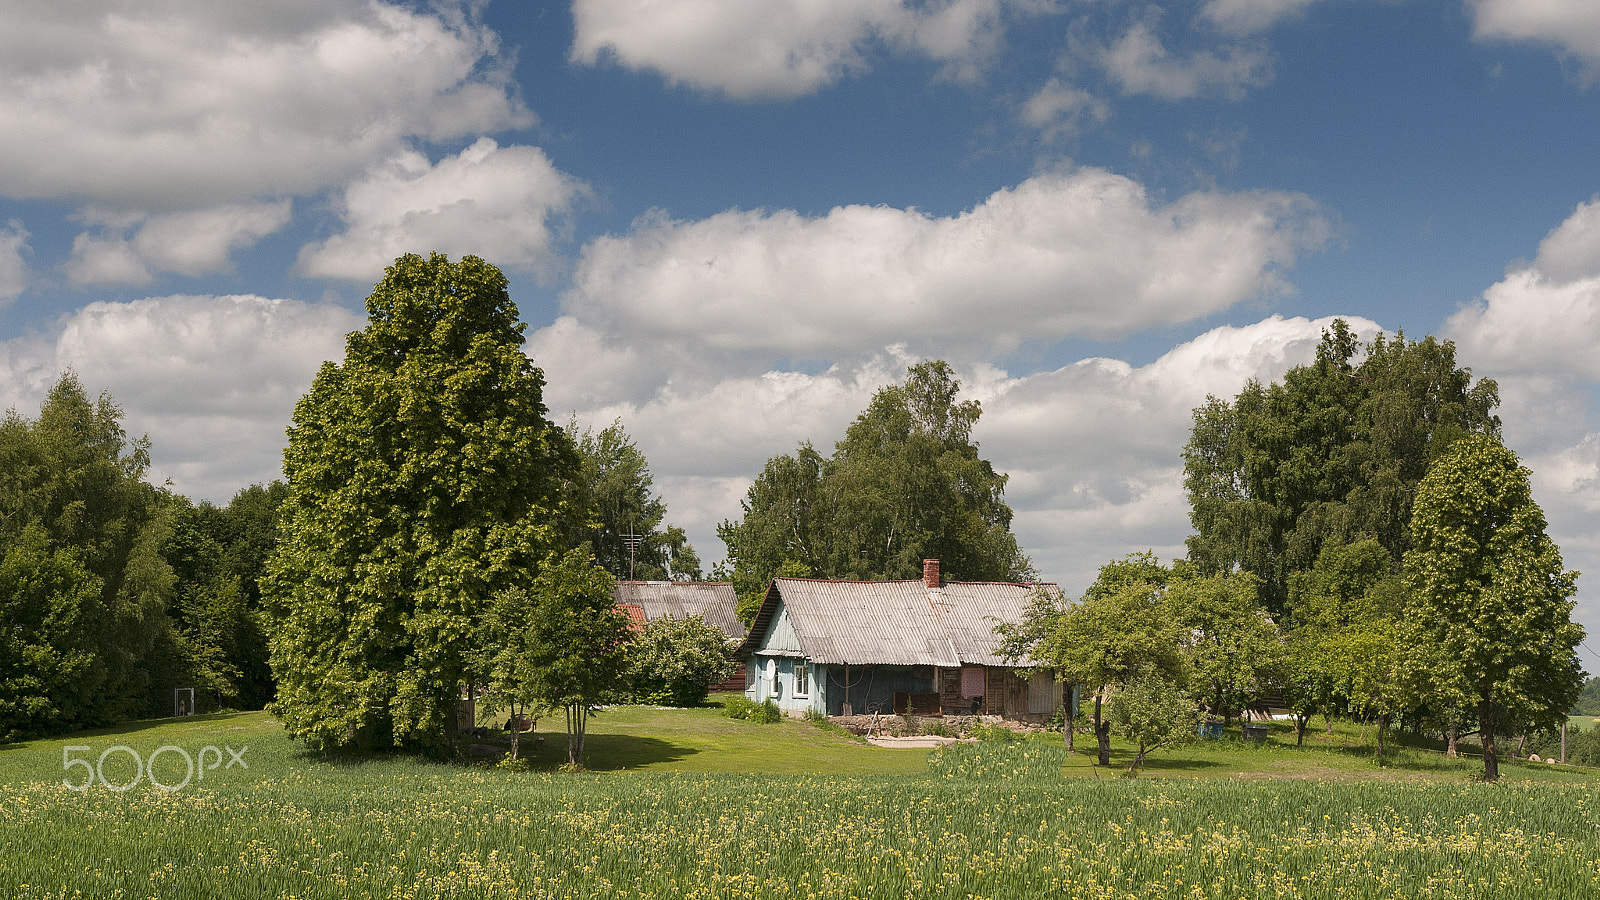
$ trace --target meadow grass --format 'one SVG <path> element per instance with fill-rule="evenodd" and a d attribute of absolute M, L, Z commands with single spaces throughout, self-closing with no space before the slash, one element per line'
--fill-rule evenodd
<path fill-rule="evenodd" d="M 1501 785 L 1472 784 L 1470 762 L 1378 769 L 1369 759 L 1335 748 L 1251 747 L 1192 745 L 1170 755 L 1172 768 L 1136 779 L 1116 777 L 1114 768 L 1081 778 L 1058 739 L 960 745 L 938 751 L 878 751 L 796 721 L 764 726 L 686 712 L 620 708 L 597 721 L 613 736 L 652 737 L 685 749 L 640 760 L 643 771 L 577 774 L 510 772 L 397 757 L 325 758 L 307 754 L 260 713 L 198 718 L 0 748 L 0 897 L 164 898 L 679 898 L 1098 898 L 1534 898 L 1600 896 L 1600 780 L 1559 783 L 1544 768 L 1512 765 Z M 91 759 L 115 742 L 145 755 L 161 746 L 248 745 L 247 768 L 217 769 L 181 790 L 73 791 L 62 785 L 62 747 L 89 746 Z M 730 766 L 778 765 L 791 774 L 685 771 L 691 762 L 708 770 L 719 757 Z M 1271 777 L 1283 760 L 1301 762 L 1296 778 Z M 861 772 L 880 764 L 896 771 L 838 775 L 848 760 Z M 792 758 L 808 754 L 822 771 L 801 772 Z M 741 741 L 787 746 L 757 752 Z M 1333 773 L 1318 781 L 1307 765 Z"/>

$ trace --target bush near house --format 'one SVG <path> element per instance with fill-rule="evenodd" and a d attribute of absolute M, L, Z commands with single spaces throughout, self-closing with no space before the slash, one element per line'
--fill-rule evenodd
<path fill-rule="evenodd" d="M 649 622 L 633 641 L 630 681 L 636 701 L 647 704 L 686 707 L 698 706 L 706 701 L 711 686 L 727 679 L 738 668 L 728 652 L 726 636 L 699 616 L 684 618 L 663 617 Z"/>

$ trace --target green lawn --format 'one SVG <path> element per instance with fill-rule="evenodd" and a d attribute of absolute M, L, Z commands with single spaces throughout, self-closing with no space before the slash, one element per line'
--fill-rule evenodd
<path fill-rule="evenodd" d="M 682 710 L 627 706 L 607 709 L 591 719 L 586 746 L 586 765 L 593 771 L 663 771 L 786 774 L 916 773 L 924 771 L 927 750 L 883 749 L 858 742 L 836 732 L 791 719 L 768 725 L 726 718 L 717 707 Z M 566 735 L 558 731 L 541 734 L 546 740 L 526 756 L 537 768 L 552 769 L 566 760 Z M 541 730 L 553 722 L 561 728 L 560 719 L 541 721 Z"/>
<path fill-rule="evenodd" d="M 1579 770 L 1508 763 L 1502 785 L 1472 784 L 1476 763 L 1408 749 L 1380 769 L 1354 726 L 1317 734 L 1299 749 L 1285 728 L 1264 748 L 1228 740 L 1153 755 L 1149 777 L 1129 779 L 1065 753 L 1057 737 L 924 750 L 880 750 L 794 720 L 765 726 L 722 718 L 714 709 L 680 711 L 627 707 L 604 711 L 590 733 L 593 773 L 519 772 L 390 756 L 330 759 L 305 752 L 260 712 L 169 720 L 0 748 L 0 898 L 325 899 L 344 898 L 827 898 L 1168 898 L 1530 898 L 1600 896 L 1600 778 Z M 63 785 L 63 755 L 94 761 L 116 745 L 145 757 L 162 747 L 223 749 L 205 777 L 169 794 L 142 783 L 122 793 L 101 787 L 79 793 Z M 118 749 L 105 757 L 105 774 L 113 783 L 132 780 L 131 754 Z M 181 753 L 161 751 L 156 775 L 174 785 L 186 774 Z M 537 759 L 551 765 L 560 757 L 560 735 L 551 735 Z M 228 767 L 230 746 L 243 761 Z"/>

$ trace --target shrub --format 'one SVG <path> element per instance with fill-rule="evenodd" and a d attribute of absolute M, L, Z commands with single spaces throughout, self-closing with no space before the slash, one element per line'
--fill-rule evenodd
<path fill-rule="evenodd" d="M 682 619 L 660 618 L 648 623 L 633 642 L 629 678 L 636 701 L 644 703 L 683 707 L 697 706 L 705 702 L 710 686 L 728 678 L 736 668 L 736 664 L 727 653 L 727 637 L 698 616 Z"/>
<path fill-rule="evenodd" d="M 1048 720 L 1045 725 L 1047 731 L 1059 733 L 1063 732 L 1065 728 L 1066 718 L 1065 719 L 1066 705 L 1058 705 Z"/>
<path fill-rule="evenodd" d="M 781 720 L 782 712 L 773 700 L 768 699 L 760 704 L 743 697 L 730 697 L 723 701 L 723 715 L 730 718 L 746 720 L 762 724 L 772 724 Z"/>
<path fill-rule="evenodd" d="M 968 732 L 969 736 L 980 741 L 999 742 L 1008 742 L 1022 740 L 1023 736 L 1014 730 L 1001 725 L 992 725 L 979 723 L 972 725 Z"/>

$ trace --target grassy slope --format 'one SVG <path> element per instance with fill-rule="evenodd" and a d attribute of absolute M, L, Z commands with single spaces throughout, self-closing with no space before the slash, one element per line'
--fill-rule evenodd
<path fill-rule="evenodd" d="M 841 735 L 794 719 L 766 725 L 725 718 L 717 708 L 674 710 L 632 706 L 608 709 L 591 719 L 586 747 L 586 763 L 593 772 L 626 770 L 784 774 L 916 773 L 924 771 L 927 750 L 891 750 L 863 744 Z M 538 768 L 553 768 L 566 759 L 565 735 L 558 730 L 544 735 L 546 742 L 527 757 Z M 559 718 L 541 721 L 541 729 L 562 728 Z"/>

